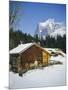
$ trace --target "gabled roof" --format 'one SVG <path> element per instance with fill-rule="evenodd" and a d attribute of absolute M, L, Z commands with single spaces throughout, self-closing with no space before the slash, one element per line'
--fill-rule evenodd
<path fill-rule="evenodd" d="M 8 53 L 13 54 L 18 54 L 26 50 L 34 44 L 32 43 L 29 43 L 25 44 L 21 44 L 19 45 L 15 48 L 9 51 L 11 52 Z"/>
<path fill-rule="evenodd" d="M 9 51 L 9 54 L 19 54 L 25 51 L 29 48 L 34 45 L 38 47 L 42 50 L 44 50 L 44 53 L 46 51 L 49 55 L 50 53 L 48 51 L 43 49 L 42 47 L 35 43 L 27 43 L 25 44 L 21 44 L 19 45 L 15 48 Z"/>

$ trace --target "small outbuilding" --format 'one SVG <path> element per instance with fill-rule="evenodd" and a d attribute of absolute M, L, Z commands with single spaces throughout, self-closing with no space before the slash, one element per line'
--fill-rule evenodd
<path fill-rule="evenodd" d="M 30 67 L 34 65 L 37 66 L 41 64 L 46 64 L 47 65 L 49 61 L 51 54 L 45 49 L 44 49 L 39 45 L 35 43 L 28 43 L 24 44 L 21 44 L 19 45 L 15 48 L 9 51 L 10 57 L 10 63 L 13 65 L 17 65 L 15 66 L 19 69 L 20 68 L 24 69 L 25 68 Z"/>

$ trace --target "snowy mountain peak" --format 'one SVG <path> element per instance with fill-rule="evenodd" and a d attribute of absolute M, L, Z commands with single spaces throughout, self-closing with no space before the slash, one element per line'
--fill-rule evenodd
<path fill-rule="evenodd" d="M 44 22 L 40 22 L 39 25 L 39 29 L 41 32 L 45 29 L 47 28 L 48 29 L 53 29 L 54 21 L 54 19 L 49 19 Z"/>
<path fill-rule="evenodd" d="M 54 32 L 50 34 L 51 37 L 55 37 L 56 38 L 59 34 L 62 38 L 63 36 L 63 35 L 67 33 L 65 32 L 64 28 L 60 28 L 54 31 Z"/>
<path fill-rule="evenodd" d="M 53 19 L 49 19 L 43 22 L 40 22 L 37 27 L 37 29 L 35 33 L 36 35 L 37 33 L 39 38 L 43 37 L 45 39 L 47 35 L 49 35 L 53 37 L 57 37 L 57 35 L 59 35 L 63 36 L 64 35 L 66 30 L 64 25 L 62 24 L 64 23 L 59 22 L 55 22 L 55 20 Z"/>

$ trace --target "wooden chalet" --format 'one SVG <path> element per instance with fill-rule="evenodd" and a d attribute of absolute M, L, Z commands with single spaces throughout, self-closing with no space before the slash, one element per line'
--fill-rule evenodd
<path fill-rule="evenodd" d="M 21 44 L 19 45 L 15 48 L 9 51 L 10 57 L 10 62 L 13 66 L 13 64 L 17 66 L 18 70 L 19 68 L 19 67 L 23 69 L 34 65 L 37 66 L 42 64 L 46 64 L 47 65 L 49 61 L 51 55 L 47 50 L 42 48 L 42 47 L 35 43 L 28 43 L 26 44 Z M 14 61 L 15 61 L 15 62 L 14 63 Z"/>

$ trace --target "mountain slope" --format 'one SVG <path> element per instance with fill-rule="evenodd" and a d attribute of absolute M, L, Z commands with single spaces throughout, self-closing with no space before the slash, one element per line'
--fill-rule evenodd
<path fill-rule="evenodd" d="M 64 25 L 62 24 L 64 23 L 57 22 L 56 23 L 54 19 L 49 19 L 43 22 L 40 22 L 37 26 L 37 31 L 36 29 L 35 34 L 38 34 L 38 36 L 41 40 L 41 36 L 44 40 L 48 34 L 49 35 L 53 37 L 57 37 L 57 35 L 63 36 L 64 35 L 66 30 Z"/>
<path fill-rule="evenodd" d="M 64 29 L 62 28 L 60 28 L 56 30 L 50 34 L 51 37 L 55 37 L 55 39 L 58 35 L 62 37 L 64 37 L 62 36 L 66 34 L 66 33 Z"/>

